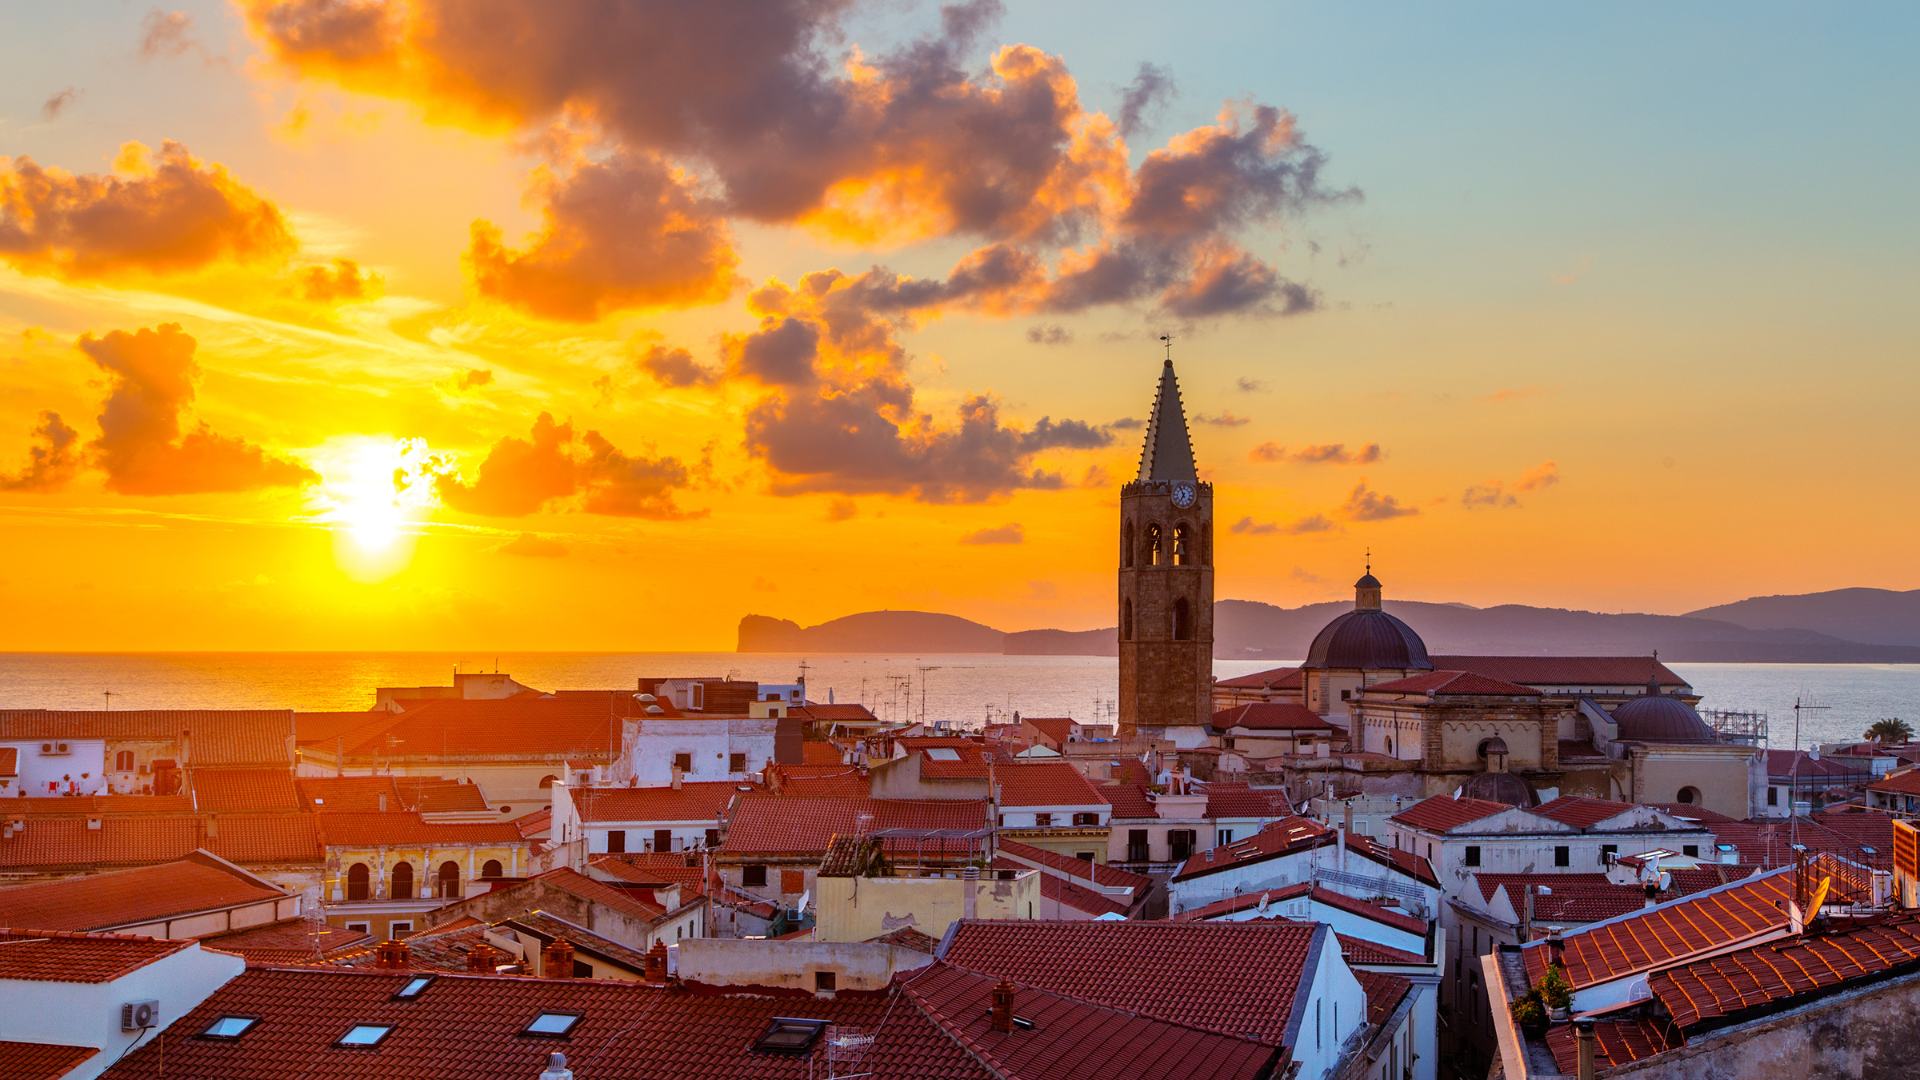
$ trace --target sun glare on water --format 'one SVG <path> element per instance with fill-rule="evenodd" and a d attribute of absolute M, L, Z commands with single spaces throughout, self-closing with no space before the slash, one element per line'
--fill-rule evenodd
<path fill-rule="evenodd" d="M 420 523 L 437 503 L 432 476 L 433 460 L 424 440 L 356 436 L 338 441 L 316 457 L 323 480 L 316 498 L 317 519 L 334 529 L 343 564 L 356 573 L 383 576 L 404 565 Z"/>

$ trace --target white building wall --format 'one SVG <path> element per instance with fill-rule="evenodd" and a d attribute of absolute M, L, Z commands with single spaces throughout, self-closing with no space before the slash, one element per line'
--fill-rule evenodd
<path fill-rule="evenodd" d="M 691 767 L 682 777 L 687 782 L 746 780 L 751 773 L 761 773 L 773 759 L 777 721 L 771 719 L 743 718 L 716 718 L 665 720 L 647 718 L 626 721 L 619 781 L 641 787 L 670 785 L 676 754 L 688 754 Z M 744 754 L 744 769 L 730 771 L 728 767 L 732 754 Z"/>
<path fill-rule="evenodd" d="M 1099 804 L 1003 807 L 999 809 L 1000 826 L 1004 828 L 1072 827 L 1075 814 L 1093 814 L 1098 827 L 1109 825 L 1111 817 L 1111 805 L 1101 801 Z M 1038 817 L 1041 813 L 1052 815 L 1047 826 L 1038 825 Z"/>
<path fill-rule="evenodd" d="M 237 956 L 207 951 L 195 945 L 106 983 L 70 983 L 0 979 L 0 1040 L 96 1047 L 101 1052 L 68 1075 L 68 1080 L 92 1080 L 119 1058 L 137 1040 L 146 1042 L 198 1005 L 208 995 L 244 970 L 245 962 Z M 156 1000 L 159 1004 L 159 1028 L 145 1032 L 121 1031 L 121 1004 L 138 1000 Z"/>
<path fill-rule="evenodd" d="M 716 821 L 688 822 L 626 822 L 598 821 L 583 826 L 588 854 L 604 854 L 612 851 L 609 834 L 614 831 L 623 831 L 625 835 L 624 853 L 641 853 L 655 851 L 656 830 L 667 829 L 671 832 L 672 845 L 669 850 L 681 851 L 706 847 L 707 831 L 717 827 Z"/>
<path fill-rule="evenodd" d="M 0 746 L 11 746 L 17 749 L 19 777 L 17 787 L 19 793 L 29 796 L 43 796 L 68 793 L 68 777 L 73 781 L 73 790 L 80 794 L 98 794 L 107 790 L 105 742 L 99 739 L 32 739 L 0 742 Z M 42 752 L 42 746 L 65 744 L 67 752 Z"/>
<path fill-rule="evenodd" d="M 1299 1066 L 1297 1076 L 1304 1080 L 1316 1080 L 1328 1076 L 1344 1064 L 1346 1043 L 1365 1028 L 1367 1017 L 1364 991 L 1346 963 L 1333 933 L 1322 934 L 1322 946 L 1309 983 L 1299 991 L 1308 995 L 1292 1058 Z"/>

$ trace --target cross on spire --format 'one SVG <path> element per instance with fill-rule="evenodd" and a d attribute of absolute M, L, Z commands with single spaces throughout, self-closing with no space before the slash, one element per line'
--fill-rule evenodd
<path fill-rule="evenodd" d="M 1168 344 L 1168 356 L 1165 362 L 1147 426 L 1138 476 L 1139 481 L 1173 483 L 1184 482 L 1197 484 L 1198 480 L 1188 428 L 1170 355 L 1171 334 L 1164 334 L 1161 339 Z"/>
<path fill-rule="evenodd" d="M 1167 363 L 1171 364 L 1171 344 L 1174 339 L 1173 335 L 1170 331 L 1159 334 L 1159 339 L 1163 344 L 1166 350 L 1166 354 L 1165 358 Z"/>

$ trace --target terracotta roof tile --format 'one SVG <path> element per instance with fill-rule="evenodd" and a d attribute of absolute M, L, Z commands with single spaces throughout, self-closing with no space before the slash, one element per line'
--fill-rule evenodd
<path fill-rule="evenodd" d="M 59 1080 L 99 1053 L 95 1048 L 4 1040 L 0 1040 L 0 1060 L 8 1064 L 8 1076 L 16 1080 Z"/>
<path fill-rule="evenodd" d="M 95 816 L 106 814 L 185 814 L 194 811 L 191 795 L 102 795 L 12 797 L 0 801 L 0 817 Z"/>
<path fill-rule="evenodd" d="M 1376 1026 L 1384 1024 L 1411 990 L 1412 982 L 1407 978 L 1391 974 L 1355 969 L 1354 973 L 1366 996 L 1369 1023 Z"/>
<path fill-rule="evenodd" d="M 1094 787 L 1074 765 L 1062 761 L 1029 764 L 1003 765 L 995 770 L 994 777 L 999 789 L 1000 806 L 1103 806 L 1104 801 Z"/>
<path fill-rule="evenodd" d="M 1238 705 L 1213 713 L 1208 725 L 1217 732 L 1239 729 L 1262 731 L 1281 731 L 1315 733 L 1330 733 L 1342 730 L 1302 705 L 1290 703 L 1260 702 Z"/>
<path fill-rule="evenodd" d="M 1684 688 L 1690 685 L 1665 665 L 1650 657 L 1504 656 L 1436 656 L 1430 657 L 1436 669 L 1468 671 L 1495 679 L 1527 686 L 1609 686 L 1643 688 L 1656 678 L 1661 687 Z"/>
<path fill-rule="evenodd" d="M 387 811 L 405 809 L 393 776 L 384 774 L 371 776 L 295 777 L 295 785 L 304 809 L 329 812 L 375 812 L 383 809 L 382 796 L 386 797 L 384 807 Z"/>
<path fill-rule="evenodd" d="M 1909 768 L 1892 773 L 1868 785 L 1868 790 L 1878 793 L 1889 794 L 1920 795 L 1920 768 Z"/>
<path fill-rule="evenodd" d="M 1679 1031 L 1664 1021 L 1641 1018 L 1600 1019 L 1594 1024 L 1596 1069 L 1615 1068 L 1683 1045 L 1684 1041 Z M 1556 1024 L 1547 1033 L 1546 1042 L 1556 1064 L 1567 1077 L 1577 1075 L 1578 1049 L 1572 1024 Z"/>
<path fill-rule="evenodd" d="M 330 926 L 319 918 L 295 918 L 234 931 L 206 936 L 200 939 L 205 947 L 239 955 L 254 967 L 315 962 L 368 947 L 374 941 L 367 932 Z"/>
<path fill-rule="evenodd" d="M 1378 863 L 1424 884 L 1438 888 L 1440 883 L 1428 860 L 1414 853 L 1389 847 L 1369 837 L 1357 834 L 1348 834 L 1348 850 L 1350 854 Z"/>
<path fill-rule="evenodd" d="M 870 782 L 866 773 L 856 766 L 837 761 L 826 764 L 805 764 L 771 763 L 765 772 L 768 789 L 779 794 L 864 796 L 870 794 Z"/>
<path fill-rule="evenodd" d="M 114 934 L 61 932 L 27 928 L 0 928 L 0 979 L 86 983 L 109 982 L 160 959 L 196 946 L 192 941 Z"/>
<path fill-rule="evenodd" d="M 400 807 L 417 810 L 423 813 L 483 812 L 490 808 L 478 785 L 460 780 L 433 776 L 402 776 L 393 777 L 401 798 Z"/>
<path fill-rule="evenodd" d="M 88 817 L 38 817 L 26 819 L 25 827 L 0 845 L 0 868 L 23 869 L 99 868 L 151 864 L 180 858 L 201 847 L 233 862 L 317 863 L 321 854 L 310 814 L 229 814 L 213 815 L 167 814 L 110 815 L 100 816 L 98 828 L 90 828 Z"/>
<path fill-rule="evenodd" d="M 819 859 L 834 836 L 882 829 L 971 830 L 988 826 L 986 803 L 974 800 L 905 800 L 812 796 L 778 796 L 757 794 L 742 796 L 733 809 L 721 851 L 730 856 L 783 856 Z"/>
<path fill-rule="evenodd" d="M 996 870 L 1035 871 L 1040 875 L 1039 886 L 1043 897 L 1056 903 L 1092 916 L 1111 914 L 1126 915 L 1131 909 L 1129 905 L 1114 898 L 1058 876 L 1050 874 L 1002 855 L 992 860 L 991 867 Z"/>
<path fill-rule="evenodd" d="M 1531 809 L 1530 812 L 1578 829 L 1592 828 L 1604 821 L 1635 809 L 1635 804 L 1580 796 L 1561 796 Z"/>
<path fill-rule="evenodd" d="M 0 739 L 89 738 L 118 739 L 186 739 L 186 764 L 193 766 L 292 764 L 293 713 L 289 710 L 16 710 L 0 712 Z"/>
<path fill-rule="evenodd" d="M 1344 957 L 1353 965 L 1424 965 L 1429 962 L 1426 956 L 1390 947 L 1372 941 L 1343 934 L 1336 934 Z"/>
<path fill-rule="evenodd" d="M 289 895 L 279 888 L 254 880 L 202 852 L 174 862 L 0 888 L 0 925 L 74 931 L 106 930 L 239 905 L 276 900 Z"/>
<path fill-rule="evenodd" d="M 438 700 L 423 702 L 398 715 L 396 722 L 362 734 L 360 743 L 346 743 L 347 759 L 430 759 L 561 760 L 581 758 L 597 762 L 610 761 L 621 742 L 623 713 L 616 695 L 590 694 L 582 696 L 541 696 L 491 700 Z"/>
<path fill-rule="evenodd" d="M 1650 990 L 1680 1028 L 1741 1014 L 1886 973 L 1920 967 L 1920 917 L 1909 912 L 1884 921 L 1834 921 L 1827 932 L 1783 939 L 1658 972 L 1649 979 Z"/>
<path fill-rule="evenodd" d="M 1272 823 L 1251 836 L 1219 847 L 1196 853 L 1188 858 L 1174 874 L 1172 880 L 1177 882 L 1289 855 L 1334 843 L 1336 838 L 1334 831 L 1308 818 L 1295 816 Z"/>
<path fill-rule="evenodd" d="M 324 813 L 313 815 L 324 843 L 330 847 L 371 847 L 408 844 L 513 844 L 525 842 L 519 830 L 512 822 L 444 822 L 431 820 L 417 812 L 394 811 L 386 813 Z"/>
<path fill-rule="evenodd" d="M 1371 685 L 1364 688 L 1363 693 L 1384 693 L 1446 695 L 1516 697 L 1538 697 L 1541 693 L 1534 688 L 1472 672 L 1459 670 L 1437 670 L 1405 678 Z"/>
<path fill-rule="evenodd" d="M 1300 689 L 1304 687 L 1303 671 L 1299 666 L 1277 668 L 1217 681 L 1214 686 L 1237 689 Z"/>
<path fill-rule="evenodd" d="M 1055 875 L 1092 880 L 1103 886 L 1128 889 L 1139 895 L 1152 888 L 1154 882 L 1152 878 L 1109 865 L 1090 862 L 1010 839 L 1001 839 L 997 846 L 1000 853 L 1047 870 Z"/>
<path fill-rule="evenodd" d="M 1209 819 L 1232 818 L 1274 818 L 1291 816 L 1293 811 L 1286 801 L 1284 791 L 1277 789 L 1255 789 L 1244 783 L 1236 782 L 1212 782 L 1204 788 L 1207 799 L 1205 815 Z"/>
<path fill-rule="evenodd" d="M 621 787 L 577 788 L 568 790 L 582 821 L 587 822 L 715 822 L 723 815 L 734 800 L 742 795 L 764 792 L 763 787 L 743 782 L 686 782 L 678 789 L 667 786 L 639 788 Z"/>
<path fill-rule="evenodd" d="M 1445 833 L 1462 826 L 1514 808 L 1503 803 L 1470 798 L 1455 798 L 1440 794 L 1421 801 L 1393 815 L 1390 820 L 1422 831 Z"/>
<path fill-rule="evenodd" d="M 1099 785 L 1096 790 L 1111 807 L 1110 815 L 1111 819 L 1147 819 L 1156 818 L 1158 814 L 1157 806 L 1149 796 L 1149 789 L 1145 784 L 1135 783 L 1109 784 Z"/>
<path fill-rule="evenodd" d="M 843 752 L 838 746 L 823 740 L 807 739 L 802 742 L 802 765 L 837 765 L 845 763 Z"/>
<path fill-rule="evenodd" d="M 192 773 L 192 785 L 196 808 L 203 811 L 232 812 L 293 812 L 303 808 L 294 784 L 291 769 L 286 767 L 263 768 L 195 768 Z"/>
<path fill-rule="evenodd" d="M 589 870 L 628 884 L 662 886 L 678 884 L 689 890 L 686 894 L 687 898 L 702 890 L 703 869 L 701 857 L 691 858 L 684 852 L 647 852 L 594 855 L 589 857 Z"/>

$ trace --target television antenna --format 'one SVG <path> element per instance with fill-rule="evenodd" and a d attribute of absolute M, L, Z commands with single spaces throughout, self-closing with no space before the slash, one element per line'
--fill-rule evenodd
<path fill-rule="evenodd" d="M 1831 706 L 1813 704 L 1801 696 L 1797 696 L 1794 705 L 1794 755 L 1790 770 L 1789 812 L 1790 818 L 1790 842 L 1797 846 L 1798 809 L 1797 805 L 1799 792 L 1798 773 L 1802 757 L 1801 748 L 1802 711 L 1827 711 Z"/>

